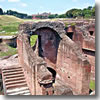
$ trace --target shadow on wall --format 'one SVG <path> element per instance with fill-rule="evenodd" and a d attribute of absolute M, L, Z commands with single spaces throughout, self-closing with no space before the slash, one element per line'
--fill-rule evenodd
<path fill-rule="evenodd" d="M 0 39 L 0 43 L 2 43 L 2 39 Z"/>
<path fill-rule="evenodd" d="M 50 67 L 47 67 L 47 69 L 51 72 L 53 77 L 54 77 L 55 80 L 56 76 L 56 71 Z"/>

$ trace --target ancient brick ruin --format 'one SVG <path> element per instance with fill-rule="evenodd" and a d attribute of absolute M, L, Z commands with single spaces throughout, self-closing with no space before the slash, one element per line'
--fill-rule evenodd
<path fill-rule="evenodd" d="M 94 22 L 90 21 L 78 22 L 76 20 L 75 25 L 68 24 L 70 25 L 66 26 L 63 22 L 36 22 L 38 23 L 30 22 L 24 23 L 20 25 L 19 29 L 19 33 L 17 41 L 18 50 L 19 58 L 20 65 L 22 66 L 26 81 L 30 91 L 32 95 L 88 95 L 89 93 L 89 86 L 90 78 L 95 80 L 95 26 Z M 31 47 L 30 42 L 30 37 L 33 35 L 38 35 L 38 39 L 33 47 Z"/>

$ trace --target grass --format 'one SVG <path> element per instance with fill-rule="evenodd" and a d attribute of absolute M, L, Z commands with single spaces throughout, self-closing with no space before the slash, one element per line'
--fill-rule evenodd
<path fill-rule="evenodd" d="M 4 45 L 8 47 L 8 50 L 5 52 L 1 51 L 0 53 L 0 57 L 9 56 L 16 54 L 17 52 L 16 48 L 11 47 L 7 45 Z"/>
<path fill-rule="evenodd" d="M 32 48 L 34 46 L 36 41 L 38 37 L 37 35 L 32 35 L 30 38 L 30 44 Z"/>
<path fill-rule="evenodd" d="M 71 24 L 67 23 L 64 23 L 66 28 L 70 25 L 73 26 L 77 25 L 75 24 L 77 23 L 69 23 Z"/>
<path fill-rule="evenodd" d="M 0 22 L 1 25 L 5 25 L 10 24 L 16 22 L 23 22 L 23 19 L 18 18 L 14 16 L 8 15 L 0 15 L 0 20 L 1 24 Z"/>
<path fill-rule="evenodd" d="M 8 49 L 6 52 L 2 51 L 0 51 L 0 57 L 9 56 L 11 56 L 17 53 L 17 52 L 16 48 L 11 47 L 7 45 L 5 45 Z M 33 35 L 30 37 L 30 42 L 32 48 L 34 46 L 38 36 L 37 35 Z"/>
<path fill-rule="evenodd" d="M 95 81 L 91 80 L 90 83 L 90 88 L 91 90 L 95 90 Z"/>
<path fill-rule="evenodd" d="M 7 32 L 14 32 L 18 31 L 18 27 L 20 24 L 20 22 L 13 22 L 15 23 L 11 23 L 6 25 L 1 25 L 0 32 L 4 31 Z"/>
<path fill-rule="evenodd" d="M 42 19 L 33 19 L 35 20 L 31 19 L 21 19 L 14 16 L 8 15 L 0 15 L 0 36 L 5 35 L 14 35 L 18 34 L 18 28 L 21 23 L 28 21 L 38 22 L 39 21 L 46 21 L 46 19 L 40 20 Z"/>
<path fill-rule="evenodd" d="M 65 20 L 70 20 L 68 19 L 61 18 L 49 19 L 21 19 L 14 16 L 8 15 L 0 15 L 0 36 L 5 35 L 14 35 L 18 34 L 18 26 L 22 23 L 28 21 L 38 22 L 41 21 L 52 21 Z M 67 23 L 66 26 L 68 26 Z"/>
<path fill-rule="evenodd" d="M 18 28 L 19 24 L 20 24 L 25 21 L 21 19 L 13 16 L 5 15 L 0 15 L 0 35 L 13 35 L 18 33 Z"/>
<path fill-rule="evenodd" d="M 26 21 L 33 21 L 36 22 L 41 20 L 33 20 L 29 19 L 31 20 L 25 19 L 21 19 L 14 16 L 8 15 L 0 15 L 0 36 L 9 36 L 18 34 L 18 28 L 20 24 Z M 0 57 L 9 56 L 16 54 L 17 52 L 16 48 L 13 48 L 7 45 L 4 46 L 7 46 L 8 50 L 6 52 L 2 51 L 0 53 Z M 35 35 L 31 37 L 31 46 L 33 46 L 34 45 L 37 38 L 37 36 Z"/>

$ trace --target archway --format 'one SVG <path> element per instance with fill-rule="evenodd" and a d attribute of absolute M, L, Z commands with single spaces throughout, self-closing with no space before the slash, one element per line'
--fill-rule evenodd
<path fill-rule="evenodd" d="M 61 39 L 57 32 L 52 29 L 48 27 L 42 27 L 44 28 L 40 28 L 36 30 L 34 34 L 37 35 L 38 35 L 38 52 L 39 56 L 47 59 L 53 63 L 55 64 L 57 59 L 57 54 L 59 43 Z"/>

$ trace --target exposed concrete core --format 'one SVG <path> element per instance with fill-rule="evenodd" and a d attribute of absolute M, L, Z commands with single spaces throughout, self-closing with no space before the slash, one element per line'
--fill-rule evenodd
<path fill-rule="evenodd" d="M 36 23 L 28 22 L 29 23 L 24 23 L 20 25 L 19 30 L 19 35 L 17 39 L 19 58 L 20 63 L 23 67 L 25 76 L 27 81 L 27 83 L 32 95 L 81 95 L 88 95 L 89 93 L 89 86 L 91 71 L 91 65 L 87 58 L 84 54 L 88 55 L 88 51 L 87 47 L 90 50 L 94 50 L 94 47 L 92 47 L 92 42 L 94 43 L 93 37 L 88 42 L 90 41 L 91 45 L 89 48 L 89 46 L 86 41 L 87 41 L 87 33 L 83 32 L 82 29 L 84 27 L 77 27 L 71 28 L 71 26 L 66 29 L 68 30 L 65 30 L 65 25 L 61 22 L 40 22 Z M 38 35 L 38 39 L 33 48 L 30 45 L 30 36 L 32 35 Z M 87 27 L 88 32 L 89 32 L 88 28 Z M 94 54 L 94 53 L 95 52 L 91 53 Z M 87 50 L 82 50 L 85 49 Z"/>

